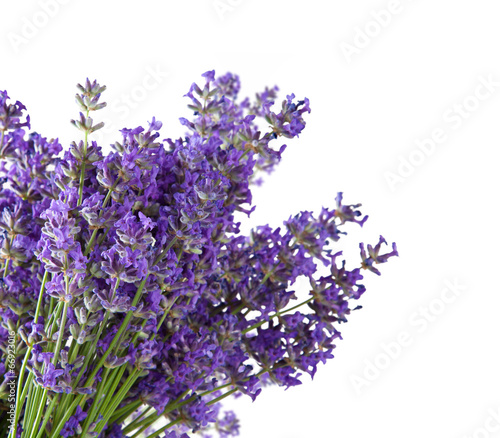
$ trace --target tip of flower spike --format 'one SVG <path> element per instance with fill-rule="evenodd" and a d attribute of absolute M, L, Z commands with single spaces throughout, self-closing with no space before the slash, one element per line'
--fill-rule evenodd
<path fill-rule="evenodd" d="M 149 130 L 152 131 L 158 131 L 162 128 L 162 124 L 163 125 L 161 121 L 157 121 L 155 117 L 153 117 L 151 122 L 149 124 Z"/>
<path fill-rule="evenodd" d="M 201 75 L 203 77 L 207 80 L 207 83 L 215 80 L 215 70 L 211 70 L 206 72 Z"/>
<path fill-rule="evenodd" d="M 362 259 L 362 263 L 361 265 L 363 269 L 366 269 L 371 271 L 378 275 L 381 275 L 380 271 L 373 265 L 377 264 L 386 263 L 390 257 L 399 256 L 396 245 L 393 241 L 392 246 L 392 251 L 385 254 L 380 254 L 380 251 L 383 244 L 387 245 L 387 243 L 383 236 L 380 236 L 379 241 L 375 247 L 369 244 L 367 246 L 365 251 L 364 243 L 360 243 L 360 254 Z"/>

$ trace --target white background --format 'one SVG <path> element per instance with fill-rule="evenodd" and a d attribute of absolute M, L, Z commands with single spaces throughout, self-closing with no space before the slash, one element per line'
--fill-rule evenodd
<path fill-rule="evenodd" d="M 360 202 L 370 218 L 362 230 L 352 226 L 343 246 L 351 266 L 358 262 L 358 242 L 376 242 L 380 234 L 398 244 L 400 257 L 381 267 L 382 277 L 366 276 L 367 293 L 361 298 L 363 309 L 353 314 L 345 326 L 333 360 L 320 368 L 312 384 L 307 376 L 302 386 L 285 391 L 278 387 L 265 390 L 253 405 L 246 399 L 226 402 L 226 407 L 235 407 L 242 423 L 241 437 L 439 438 L 500 436 L 499 354 L 498 219 L 500 80 L 500 34 L 498 1 L 490 0 L 313 1 L 277 0 L 106 1 L 44 1 L 2 2 L 0 9 L 0 87 L 27 106 L 32 119 L 32 128 L 48 137 L 59 137 L 66 148 L 79 134 L 68 122 L 79 113 L 74 101 L 75 83 L 95 78 L 109 87 L 104 96 L 110 106 L 100 114 L 111 127 L 101 138 L 102 144 L 111 143 L 118 128 L 144 125 L 153 115 L 164 122 L 163 137 L 176 137 L 185 132 L 177 117 L 190 115 L 183 96 L 193 81 L 203 82 L 199 74 L 214 68 L 219 75 L 231 70 L 241 76 L 243 97 L 278 83 L 282 97 L 291 92 L 311 99 L 312 113 L 307 116 L 307 128 L 297 141 L 290 142 L 280 167 L 254 195 L 257 209 L 246 226 L 268 223 L 277 226 L 291 214 L 305 209 L 318 211 L 322 205 L 333 206 L 336 191 L 343 191 L 347 204 Z M 416 143 L 434 134 L 445 140 L 421 153 Z M 445 290 L 450 282 L 461 285 L 459 297 L 448 294 Z M 398 349 L 394 344 L 406 332 L 407 343 Z M 384 345 L 392 345 L 392 358 L 385 354 Z M 490 91 L 479 84 L 490 80 Z M 50 14 L 44 11 L 44 4 L 51 4 Z M 419 165 L 399 164 L 410 159 Z"/>

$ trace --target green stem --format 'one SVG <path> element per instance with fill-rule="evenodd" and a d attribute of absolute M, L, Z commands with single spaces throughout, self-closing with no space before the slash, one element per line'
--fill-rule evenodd
<path fill-rule="evenodd" d="M 8 275 L 8 271 L 10 260 L 10 258 L 6 258 L 5 263 L 3 277 L 4 278 Z M 12 235 L 9 241 L 9 251 L 11 246 L 12 247 L 15 235 Z"/>
<path fill-rule="evenodd" d="M 110 371 L 108 367 L 104 372 L 104 375 L 97 389 L 97 392 L 95 396 L 91 407 L 87 417 L 83 426 L 82 436 L 85 436 L 86 433 L 91 424 L 94 420 L 95 415 L 103 393 L 105 390 L 105 382 L 107 382 L 107 378 Z M 111 381 L 108 382 L 111 384 Z"/>
<path fill-rule="evenodd" d="M 171 304 L 169 305 L 167 309 L 165 309 L 164 313 L 157 326 L 157 332 L 159 331 L 165 319 L 172 307 L 179 297 L 177 297 L 179 296 L 175 297 Z M 153 337 L 153 334 L 152 335 Z"/>
<path fill-rule="evenodd" d="M 195 394 L 185 400 L 180 402 L 187 394 L 190 390 L 188 389 L 173 402 L 168 404 L 162 414 L 162 416 L 176 409 L 178 409 L 200 397 L 201 398 L 209 394 L 233 385 L 233 382 L 228 383 L 204 392 L 200 394 Z M 157 421 L 158 417 L 155 413 L 140 422 L 132 428 L 128 426 L 122 431 L 125 434 L 141 426 L 141 429 L 130 438 L 134 438 L 136 437 L 156 421 Z M 224 394 L 208 402 L 207 405 L 213 404 L 225 398 L 239 390 L 239 388 L 235 387 L 228 391 Z M 271 370 L 264 368 L 255 375 L 256 378 Z M 250 376 L 242 380 L 244 381 L 249 380 Z M 280 368 L 278 367 L 274 367 L 273 369 Z"/>
<path fill-rule="evenodd" d="M 101 207 L 101 210 L 99 214 L 99 218 L 101 218 L 105 208 L 111 197 L 112 193 L 117 185 L 120 179 L 119 177 L 118 177 L 112 186 L 109 188 L 105 198 Z M 95 239 L 99 230 L 99 228 L 97 228 L 93 230 L 93 231 L 90 239 L 84 252 L 84 256 L 88 255 L 92 249 Z"/>
<path fill-rule="evenodd" d="M 113 415 L 110 419 L 110 422 L 115 423 L 122 423 L 133 413 L 144 403 L 139 399 L 134 402 L 115 411 Z M 140 414 L 141 415 L 137 418 L 141 418 L 146 412 L 150 410 L 151 406 L 149 408 Z"/>
<path fill-rule="evenodd" d="M 85 361 L 76 379 L 76 384 L 78 384 L 83 374 L 87 368 L 95 352 L 95 349 L 104 328 L 105 328 L 110 315 L 110 312 L 107 310 L 104 318 L 99 327 L 97 334 L 91 345 L 90 349 L 85 351 Z M 117 289 L 120 283 L 120 279 L 117 279 L 115 283 L 113 292 L 112 299 L 113 300 L 116 294 Z M 104 361 L 110 353 L 110 349 L 109 348 L 105 354 Z"/>
<path fill-rule="evenodd" d="M 66 323 L 69 304 L 69 302 L 64 302 L 63 313 L 60 326 L 59 333 L 57 340 L 56 347 L 52 361 L 54 367 L 57 363 L 60 351 L 62 344 L 62 340 L 64 336 L 64 331 Z M 55 325 L 55 320 L 54 323 Z"/>
<path fill-rule="evenodd" d="M 234 315 L 238 313 L 245 307 L 246 307 L 246 304 L 242 302 L 241 304 L 236 307 L 232 312 L 231 310 L 231 314 Z"/>
<path fill-rule="evenodd" d="M 72 399 L 72 394 L 62 394 L 60 402 L 58 406 L 54 415 L 54 423 L 55 425 L 66 410 L 68 405 L 68 404 Z"/>
<path fill-rule="evenodd" d="M 144 425 L 130 438 L 135 438 L 142 434 L 142 432 L 146 430 L 149 426 L 149 423 L 148 425 Z M 158 417 L 151 423 L 151 424 L 155 422 L 156 421 L 158 421 Z M 139 427 L 138 425 L 137 427 Z"/>
<path fill-rule="evenodd" d="M 153 423 L 158 420 L 159 416 L 154 413 L 153 414 L 141 420 L 136 424 L 135 423 L 139 420 L 136 420 L 132 422 L 125 427 L 122 432 L 125 434 L 133 431 L 137 429 L 137 428 L 141 428 L 141 432 L 146 429 Z"/>
<path fill-rule="evenodd" d="M 53 312 L 55 300 L 52 296 L 50 299 L 49 309 L 49 313 L 48 311 L 47 317 L 52 316 L 53 314 Z"/>
<path fill-rule="evenodd" d="M 31 417 L 32 394 L 34 389 L 34 385 L 30 385 L 29 388 L 26 404 L 22 425 L 23 425 L 23 430 L 26 430 L 27 426 L 29 426 L 29 422 Z"/>
<path fill-rule="evenodd" d="M 80 370 L 75 381 L 75 385 L 79 384 L 81 379 L 89 364 L 95 352 L 95 348 L 104 328 L 106 325 L 109 318 L 109 311 L 106 311 L 103 321 L 99 324 L 99 328 L 96 336 L 88 350 L 86 352 L 85 357 L 85 361 Z"/>
<path fill-rule="evenodd" d="M 279 260 L 278 263 L 275 264 L 272 269 L 267 272 L 261 281 L 260 280 L 259 286 L 263 285 L 271 276 L 275 271 L 281 262 Z"/>
<path fill-rule="evenodd" d="M 157 264 L 167 253 L 173 245 L 177 242 L 178 238 L 179 237 L 175 236 L 174 237 L 169 243 L 166 248 L 162 251 L 155 261 L 153 265 L 153 266 Z"/>
<path fill-rule="evenodd" d="M 76 342 L 73 337 L 68 354 L 69 359 L 69 363 L 73 363 L 74 361 L 78 356 L 79 350 L 81 345 Z M 82 325 L 82 329 L 86 329 L 86 323 Z"/>
<path fill-rule="evenodd" d="M 172 403 L 167 405 L 162 413 L 164 415 L 176 409 L 178 409 L 193 401 L 199 397 L 203 397 L 211 393 L 218 391 L 234 384 L 231 382 L 226 384 L 219 386 L 210 390 L 205 391 L 200 394 L 195 394 L 190 397 L 184 401 L 180 402 L 187 394 L 190 390 L 188 389 L 183 393 Z M 140 427 L 141 428 L 140 432 L 144 431 L 158 419 L 158 415 L 154 413 L 146 418 L 142 420 L 136 425 L 130 424 L 123 430 L 124 434 L 132 431 Z M 260 373 L 255 376 L 259 376 L 262 374 L 262 370 Z M 234 388 L 233 393 L 239 389 Z"/>
<path fill-rule="evenodd" d="M 4 278 L 8 275 L 8 269 L 10 260 L 11 259 L 7 258 L 5 264 L 3 275 L 3 279 Z"/>
<path fill-rule="evenodd" d="M 36 308 L 35 312 L 34 323 L 37 324 L 38 322 L 38 317 L 40 313 L 41 308 L 41 304 L 43 300 L 43 294 L 48 277 L 49 273 L 50 272 L 46 271 L 44 273 L 38 299 Z"/>
<path fill-rule="evenodd" d="M 227 397 L 231 395 L 239 390 L 238 388 L 234 388 L 228 391 L 224 394 L 206 403 L 207 406 L 214 404 Z"/>
<path fill-rule="evenodd" d="M 147 428 L 156 421 L 158 420 L 158 415 L 154 413 L 146 418 L 142 420 L 136 425 L 135 424 L 132 428 L 132 424 L 128 425 L 123 431 L 124 434 L 128 433 L 140 427 L 141 427 L 140 433 Z M 186 389 L 173 403 L 168 403 L 161 415 L 165 415 L 166 413 L 170 412 L 175 409 L 179 406 L 179 402 L 190 392 L 190 389 Z"/>
<path fill-rule="evenodd" d="M 133 311 L 132 310 L 127 313 L 124 319 L 117 333 L 116 333 L 107 350 L 103 355 L 91 374 L 88 378 L 84 386 L 91 385 L 95 377 L 100 369 L 101 369 L 110 353 L 112 352 L 122 334 L 126 329 L 133 315 Z M 141 282 L 131 305 L 135 307 L 141 296 L 142 291 L 149 276 L 149 273 Z M 100 330 L 102 332 L 102 324 Z"/>
<path fill-rule="evenodd" d="M 181 422 L 182 421 L 180 418 L 169 423 L 152 434 L 149 435 L 145 438 L 155 438 L 169 428 Z M 137 435 L 135 435 L 131 438 L 133 438 Z"/>
<path fill-rule="evenodd" d="M 44 411 L 45 406 L 47 397 L 47 390 L 48 389 L 44 388 L 41 397 L 41 402 L 39 397 L 37 397 L 37 405 L 38 407 L 36 416 L 33 423 L 30 427 L 28 431 L 30 431 L 29 438 L 34 438 L 37 430 L 40 423 L 42 414 Z M 47 416 L 47 413 L 45 412 L 45 416 Z M 42 429 L 42 431 L 44 427 L 43 425 Z"/>
<path fill-rule="evenodd" d="M 58 399 L 58 395 L 54 396 L 45 413 L 43 422 L 37 435 L 36 434 L 36 438 L 41 438 L 45 430 L 45 428 L 49 420 L 52 410 L 53 410 Z"/>
<path fill-rule="evenodd" d="M 63 417 L 60 422 L 56 425 L 55 423 L 50 436 L 50 438 L 55 438 L 59 436 L 62 429 L 64 425 L 65 425 L 69 418 L 73 413 L 76 408 L 76 407 L 84 397 L 84 395 L 79 395 L 73 402 L 70 407 L 65 413 Z"/>
<path fill-rule="evenodd" d="M 101 421 L 100 425 L 97 425 L 96 432 L 100 433 L 109 420 L 117 406 L 122 402 L 128 392 L 139 376 L 142 371 L 136 368 L 129 376 L 122 386 L 117 394 L 113 398 L 112 403 L 108 406 L 103 416 L 104 417 Z M 122 372 L 117 379 L 119 384 L 120 379 L 121 381 Z M 113 394 L 116 387 L 116 385 L 110 393 Z M 122 367 L 123 370 L 126 367 Z"/>
<path fill-rule="evenodd" d="M 82 159 L 82 166 L 80 175 L 79 188 L 79 197 L 77 205 L 80 206 L 82 202 L 83 194 L 83 189 L 85 177 L 85 172 L 87 155 L 88 141 L 88 130 L 85 131 L 84 142 L 84 151 Z M 86 114 L 86 120 L 89 116 L 89 109 L 87 109 Z"/>
<path fill-rule="evenodd" d="M 274 314 L 270 316 L 270 319 L 281 316 L 281 315 L 296 309 L 312 301 L 313 301 L 314 297 L 310 297 L 310 298 L 306 300 L 299 304 L 287 309 L 277 312 Z M 265 323 L 269 321 L 267 320 L 263 320 L 259 322 L 258 322 L 247 328 L 242 331 L 242 334 L 245 334 L 254 329 L 259 327 Z"/>
<path fill-rule="evenodd" d="M 27 396 L 28 391 L 32 386 L 32 382 L 34 378 L 34 373 L 32 373 L 30 372 L 27 377 L 26 382 L 23 388 L 20 398 L 20 400 L 25 400 Z"/>
<path fill-rule="evenodd" d="M 23 381 L 28 359 L 30 357 L 33 347 L 34 346 L 28 346 L 21 368 L 18 380 L 18 384 L 17 391 L 18 396 L 16 402 L 14 417 L 14 424 L 12 429 L 11 427 L 11 434 L 12 438 L 15 438 L 17 435 L 17 427 L 20 414 L 22 406 L 21 405 L 21 399 L 23 402 L 26 395 L 26 389 L 29 385 L 30 389 L 32 386 L 31 382 L 23 388 Z M 49 272 L 45 271 L 40 289 L 36 307 L 34 321 L 37 322 L 38 320 L 46 282 L 48 277 L 48 273 Z"/>

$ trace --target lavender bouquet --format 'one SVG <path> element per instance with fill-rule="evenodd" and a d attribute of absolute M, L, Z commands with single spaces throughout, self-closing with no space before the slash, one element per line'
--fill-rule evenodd
<path fill-rule="evenodd" d="M 188 93 L 193 119 L 180 119 L 188 132 L 184 138 L 159 140 L 161 123 L 153 118 L 148 128 L 121 129 L 121 138 L 106 156 L 91 137 L 102 125 L 89 116 L 106 105 L 100 99 L 105 87 L 90 81 L 78 86 L 77 102 L 82 112 L 72 123 L 81 131 L 83 139 L 58 156 L 63 150 L 57 139 L 48 140 L 36 132 L 26 133 L 31 124 L 20 102 L 11 103 L 6 92 L 0 92 L 0 228 L 0 254 L 3 274 L 0 284 L 0 433 L 11 438 L 98 437 L 188 437 L 187 433 L 214 431 L 219 437 L 237 436 L 239 425 L 233 411 L 223 411 L 219 401 L 229 396 L 243 394 L 255 399 L 266 385 L 276 384 L 287 388 L 300 384 L 301 372 L 314 376 L 318 365 L 333 357 L 334 341 L 341 336 L 336 327 L 353 310 L 349 303 L 363 295 L 362 269 L 379 274 L 376 265 L 387 261 L 397 250 L 381 254 L 383 238 L 374 246 L 360 244 L 361 262 L 351 271 L 330 246 L 339 240 L 348 221 L 362 226 L 366 219 L 355 205 L 345 205 L 339 192 L 334 209 L 323 208 L 318 215 L 305 211 L 289 218 L 282 228 L 258 227 L 247 236 L 240 235 L 235 212 L 251 213 L 251 184 L 259 184 L 261 172 L 272 172 L 286 146 L 273 147 L 280 137 L 296 138 L 305 127 L 304 114 L 310 112 L 308 99 L 296 101 L 293 93 L 284 100 L 278 113 L 273 111 L 277 87 L 258 93 L 255 100 L 236 100 L 240 86 L 238 77 L 229 73 L 216 78 L 211 70 L 204 74 L 205 86 L 192 85 Z M 306 300 L 299 300 L 293 285 L 298 277 L 306 278 L 311 286 Z M 257 123 L 268 126 L 263 134 Z"/>

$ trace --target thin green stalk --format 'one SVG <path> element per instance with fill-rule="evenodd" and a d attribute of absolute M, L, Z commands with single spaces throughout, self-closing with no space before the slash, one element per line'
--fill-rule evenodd
<path fill-rule="evenodd" d="M 85 130 L 84 143 L 84 151 L 82 159 L 82 166 L 80 175 L 79 188 L 79 197 L 77 205 L 80 206 L 82 202 L 83 194 L 83 189 L 85 177 L 86 159 L 88 144 L 88 136 L 89 130 L 87 129 Z M 88 119 L 89 115 L 89 109 L 87 109 L 86 112 L 86 119 Z"/>
<path fill-rule="evenodd" d="M 36 438 L 41 438 L 45 430 L 45 428 L 49 420 L 50 416 L 51 413 L 58 399 L 58 395 L 54 396 L 45 413 L 43 422 L 37 435 L 36 434 Z"/>
<path fill-rule="evenodd" d="M 109 420 L 117 406 L 122 402 L 128 392 L 139 376 L 142 371 L 136 368 L 129 376 L 117 394 L 113 397 L 113 401 L 107 408 L 107 409 L 103 415 L 104 418 L 102 419 L 100 424 L 96 428 L 96 432 L 100 433 Z M 121 375 L 119 379 L 121 381 Z M 113 388 L 113 394 L 115 389 Z"/>
<path fill-rule="evenodd" d="M 169 305 L 167 309 L 165 309 L 164 313 L 157 326 L 157 332 L 159 331 L 166 317 L 171 309 L 173 305 L 179 297 L 175 297 L 171 304 Z"/>
<path fill-rule="evenodd" d="M 277 267 L 278 267 L 281 262 L 279 260 L 279 262 L 275 264 L 271 270 L 267 272 L 261 281 L 260 280 L 259 286 L 263 285 L 271 276 L 275 271 Z"/>
<path fill-rule="evenodd" d="M 179 237 L 175 236 L 174 237 L 169 243 L 166 248 L 162 251 L 155 261 L 153 265 L 153 266 L 157 264 L 167 253 L 173 245 L 177 242 L 178 238 Z"/>
<path fill-rule="evenodd" d="M 5 264 L 3 275 L 4 279 L 8 274 L 8 268 L 10 260 L 11 259 L 7 258 Z"/>
<path fill-rule="evenodd" d="M 181 422 L 182 420 L 183 419 L 178 419 L 169 423 L 155 432 L 147 436 L 146 438 L 155 438 L 169 428 Z M 233 389 L 207 403 L 207 406 L 210 405 L 214 404 L 223 399 L 229 396 L 238 390 L 237 388 L 233 388 Z M 138 432 L 131 437 L 131 438 L 135 438 L 147 428 L 147 426 L 143 426 Z"/>
<path fill-rule="evenodd" d="M 140 427 L 145 426 L 141 430 L 141 432 L 146 429 L 158 419 L 158 415 L 154 413 L 146 418 L 142 420 L 136 425 L 135 424 L 132 428 L 132 424 L 126 426 L 123 430 L 124 434 L 128 433 Z M 163 415 L 175 409 L 179 406 L 179 402 L 190 392 L 190 389 L 186 389 L 173 403 L 168 403 L 161 415 Z"/>
<path fill-rule="evenodd" d="M 104 328 L 106 325 L 109 318 L 109 313 L 107 310 L 103 320 L 99 325 L 99 328 L 96 337 L 92 342 L 91 345 L 87 351 L 85 357 L 85 361 L 80 370 L 75 381 L 75 385 L 79 384 L 81 378 L 88 367 L 91 359 L 92 359 L 95 348 Z"/>
<path fill-rule="evenodd" d="M 50 323 L 50 330 L 48 334 L 48 339 L 52 340 L 58 318 L 59 318 L 62 310 L 64 306 L 62 301 L 59 301 L 56 306 L 56 308 L 54 312 L 51 316 L 51 318 L 48 322 L 47 328 Z"/>
<path fill-rule="evenodd" d="M 169 428 L 181 422 L 181 419 L 177 419 L 169 423 L 152 434 L 149 435 L 145 438 L 155 438 Z M 136 435 L 135 435 L 131 438 L 135 438 Z"/>
<path fill-rule="evenodd" d="M 49 273 L 48 271 L 45 271 L 42 280 L 42 282 L 35 312 L 34 323 L 38 323 L 38 319 L 40 312 L 41 308 L 41 304 L 43 300 L 43 294 L 48 277 Z"/>
<path fill-rule="evenodd" d="M 106 237 L 110 230 L 110 228 L 107 228 L 105 232 L 104 232 L 101 237 L 100 235 L 100 240 L 98 241 L 98 245 L 101 245 Z"/>
<path fill-rule="evenodd" d="M 34 389 L 34 385 L 30 385 L 29 388 L 28 392 L 28 396 L 22 424 L 23 426 L 23 430 L 26 430 L 27 425 L 29 425 L 29 420 L 31 416 L 30 414 L 31 412 L 31 405 L 32 405 L 31 401 L 31 397 Z"/>
<path fill-rule="evenodd" d="M 69 304 L 70 303 L 66 301 L 64 304 L 62 317 L 59 330 L 59 334 L 57 340 L 56 346 L 53 358 L 52 359 L 52 364 L 56 366 L 58 359 L 62 344 L 62 342 L 64 335 L 64 331 L 66 323 Z"/>
<path fill-rule="evenodd" d="M 41 419 L 41 415 L 45 408 L 46 398 L 47 394 L 47 390 L 39 385 L 34 385 L 34 394 L 32 399 L 30 402 L 31 406 L 30 407 L 28 427 L 24 428 L 25 432 L 30 434 L 29 436 L 31 437 L 31 433 L 38 428 L 39 423 Z"/>
<path fill-rule="evenodd" d="M 193 401 L 198 397 L 202 397 L 233 385 L 233 383 L 229 382 L 212 389 L 210 389 L 199 394 L 194 394 L 182 402 L 180 401 L 190 392 L 189 388 L 185 391 L 173 402 L 167 405 L 161 415 L 164 415 L 176 409 L 178 409 Z M 150 426 L 158 420 L 158 415 L 154 413 L 135 424 L 136 422 L 129 424 L 123 429 L 123 433 L 126 434 L 140 428 L 131 438 L 136 438 Z M 207 403 L 207 404 L 212 404 L 240 390 L 237 388 L 233 388 L 221 396 Z M 259 377 L 270 370 L 267 369 L 263 369 L 254 376 Z M 248 380 L 249 378 L 243 379 Z"/>
<path fill-rule="evenodd" d="M 246 307 L 246 304 L 242 302 L 241 304 L 240 302 L 240 305 L 236 307 L 232 312 L 231 310 L 231 314 L 234 315 L 238 313 L 245 307 Z"/>
<path fill-rule="evenodd" d="M 10 261 L 10 258 L 6 258 L 4 267 L 4 271 L 3 275 L 4 279 L 8 274 L 8 270 Z M 9 243 L 9 247 L 11 247 L 13 243 L 14 239 L 14 235 L 10 237 Z"/>
<path fill-rule="evenodd" d="M 29 438 L 34 438 L 39 425 L 41 420 L 42 412 L 46 416 L 48 415 L 47 414 L 44 410 L 46 402 L 47 396 L 47 389 L 44 388 L 43 391 L 41 401 L 36 400 L 38 401 L 37 407 L 38 405 L 39 407 L 36 416 L 33 423 L 30 427 L 30 433 Z"/>
<path fill-rule="evenodd" d="M 91 250 L 95 239 L 98 231 L 100 229 L 96 228 L 95 228 L 92 233 L 91 237 L 89 241 L 86 249 L 84 252 L 84 256 L 87 256 L 90 252 Z"/>
<path fill-rule="evenodd" d="M 85 421 L 83 431 L 86 432 L 92 422 L 94 421 L 97 414 L 104 414 L 105 407 L 108 404 L 121 380 L 121 378 L 125 370 L 125 366 L 117 369 L 106 369 L 103 378 L 98 386 L 99 396 L 93 400 L 91 412 L 87 417 Z M 101 397 L 103 393 L 105 397 Z"/>
<path fill-rule="evenodd" d="M 108 380 L 107 380 L 110 369 L 108 368 L 104 371 L 104 375 L 97 389 L 97 392 L 95 396 L 91 407 L 89 411 L 82 428 L 82 436 L 84 436 L 93 421 L 99 404 L 106 385 L 105 384 Z M 109 381 L 110 385 L 111 381 Z"/>
<path fill-rule="evenodd" d="M 103 415 L 103 422 L 106 417 L 106 415 L 110 409 L 110 408 L 119 397 L 119 395 L 124 388 L 125 388 L 132 377 L 133 371 L 128 376 L 123 384 L 121 384 L 123 376 L 125 373 L 127 366 L 122 366 L 112 370 L 112 375 L 111 379 L 113 383 L 110 390 L 107 391 L 107 393 L 99 410 L 99 414 Z M 118 400 L 119 403 L 122 400 Z"/>
<path fill-rule="evenodd" d="M 133 311 L 129 311 L 125 317 L 118 331 L 115 335 L 109 346 L 107 351 L 103 355 L 91 374 L 88 378 L 84 386 L 91 385 L 95 377 L 104 364 L 104 363 L 109 355 L 113 350 L 122 334 L 126 329 L 133 315 Z M 141 297 L 142 291 L 149 276 L 149 273 L 141 282 L 131 305 L 135 306 Z"/>
<path fill-rule="evenodd" d="M 262 286 L 271 276 L 275 271 L 280 264 L 282 262 L 278 261 L 265 275 L 261 281 L 259 283 L 258 287 Z M 231 311 L 231 315 L 236 315 L 238 313 L 244 308 L 247 306 L 244 302 L 241 302 L 236 308 Z M 216 315 L 222 312 L 225 308 L 229 306 L 229 304 L 227 304 L 227 306 L 220 309 L 216 312 L 213 314 Z M 221 320 L 215 324 L 218 326 L 221 325 L 223 321 L 224 320 Z M 250 310 L 249 308 L 247 314 Z"/>
<path fill-rule="evenodd" d="M 11 429 L 11 437 L 15 438 L 17 435 L 17 427 L 20 414 L 22 406 L 20 401 L 25 399 L 20 397 L 26 397 L 25 389 L 23 386 L 23 381 L 28 359 L 30 357 L 33 347 L 34 346 L 28 346 L 21 368 L 18 379 L 18 383 L 17 392 L 18 396 L 16 400 L 16 404 L 14 416 L 14 425 Z M 36 307 L 34 321 L 37 322 L 38 320 L 46 282 L 48 278 L 48 272 L 46 271 L 44 275 L 40 289 Z M 30 381 L 29 388 L 33 387 L 32 386 Z"/>
<path fill-rule="evenodd" d="M 135 424 L 137 420 L 132 422 L 125 427 L 122 431 L 125 435 L 126 434 L 144 426 L 144 428 L 140 430 L 144 430 L 148 427 L 153 423 L 158 420 L 159 416 L 154 413 L 151 414 L 151 415 L 139 421 Z"/>
<path fill-rule="evenodd" d="M 139 421 L 144 417 L 152 410 L 155 409 L 151 406 L 149 406 L 141 412 L 139 416 L 135 419 L 130 424 L 134 423 L 135 421 Z"/>
<path fill-rule="evenodd" d="M 60 402 L 57 407 L 56 411 L 54 415 L 54 423 L 55 425 L 66 410 L 68 405 L 74 396 L 71 394 L 63 394 L 62 393 Z"/>
<path fill-rule="evenodd" d="M 103 321 L 99 325 L 97 334 L 95 338 L 91 344 L 90 349 L 85 351 L 85 361 L 76 379 L 75 384 L 78 384 L 83 374 L 87 368 L 94 354 L 96 346 L 106 325 L 110 315 L 110 313 L 107 309 Z M 120 279 L 117 279 L 115 283 L 112 299 L 113 300 L 115 296 L 118 287 L 120 283 Z M 104 360 L 109 354 L 111 349 L 108 349 L 104 356 Z M 104 361 L 101 362 L 104 363 Z"/>
<path fill-rule="evenodd" d="M 74 339 L 73 337 L 68 354 L 69 359 L 69 363 L 73 363 L 74 361 L 78 356 L 79 350 L 81 346 L 81 345 L 76 342 L 76 340 L 74 343 Z M 82 329 L 85 329 L 86 325 L 86 323 L 82 325 Z"/>
<path fill-rule="evenodd" d="M 136 342 L 139 337 L 142 330 L 146 326 L 147 322 L 145 319 L 141 325 L 141 330 L 137 331 L 132 339 L 131 344 L 135 346 Z M 120 345 L 121 341 L 121 339 L 119 343 L 118 341 L 118 345 Z M 118 354 L 118 350 L 117 353 L 115 354 Z"/>
<path fill-rule="evenodd" d="M 139 399 L 134 402 L 115 411 L 113 415 L 110 419 L 110 422 L 115 423 L 122 423 L 133 413 L 144 403 Z M 143 416 L 146 412 L 142 412 L 139 418 Z M 147 409 L 149 412 L 150 407 Z"/>
<path fill-rule="evenodd" d="M 21 400 L 25 400 L 27 396 L 28 390 L 32 386 L 32 382 L 34 378 L 34 373 L 32 373 L 30 372 L 27 377 L 26 382 L 23 388 L 20 398 Z"/>
<path fill-rule="evenodd" d="M 148 428 L 150 426 L 148 425 L 143 425 L 134 435 L 133 434 L 131 438 L 135 438 L 142 434 L 142 432 Z M 157 417 L 155 421 L 158 421 L 158 417 Z"/>
<path fill-rule="evenodd" d="M 111 197 L 112 193 L 117 185 L 120 179 L 120 177 L 118 177 L 114 183 L 108 190 L 107 194 L 102 204 L 100 213 L 99 214 L 99 218 L 101 218 L 105 210 L 104 209 L 109 201 Z M 99 228 L 97 228 L 93 230 L 93 231 L 90 239 L 84 252 L 84 256 L 87 256 L 90 252 L 93 246 L 94 242 L 95 239 L 99 230 Z"/>
<path fill-rule="evenodd" d="M 230 382 L 199 394 L 195 394 L 190 397 L 184 401 L 180 402 L 187 394 L 190 390 L 189 389 L 179 396 L 176 401 L 171 404 L 168 404 L 162 414 L 163 415 L 176 409 L 178 409 L 193 401 L 199 397 L 203 397 L 209 394 L 225 388 L 234 384 Z M 130 424 L 123 430 L 124 434 L 132 431 L 140 427 L 141 427 L 141 432 L 148 428 L 151 425 L 158 419 L 158 415 L 155 413 L 146 418 L 142 420 L 136 425 Z M 261 374 L 257 374 L 258 377 Z M 239 390 L 236 387 L 235 390 Z"/>
<path fill-rule="evenodd" d="M 234 388 L 228 391 L 224 394 L 206 403 L 207 406 L 214 404 L 238 391 L 240 389 L 236 388 Z"/>
<path fill-rule="evenodd" d="M 185 400 L 180 402 L 188 393 L 189 389 L 182 394 L 172 403 L 168 404 L 162 414 L 162 416 L 176 409 L 178 409 L 200 397 L 203 397 L 209 394 L 233 385 L 233 382 L 228 383 L 204 392 L 200 394 L 195 394 Z M 123 431 L 124 434 L 130 432 L 139 427 L 141 427 L 140 431 L 133 435 L 131 438 L 136 437 L 154 423 L 159 418 L 154 412 L 152 415 L 143 420 L 132 428 L 128 425 Z M 236 386 L 221 396 L 207 403 L 208 406 L 215 403 L 239 390 Z M 268 369 L 263 369 L 254 376 L 259 377 L 270 370 Z M 243 379 L 243 381 L 247 381 L 250 377 Z"/>
<path fill-rule="evenodd" d="M 50 438 L 55 438 L 59 436 L 62 429 L 68 420 L 71 415 L 72 417 L 74 410 L 75 412 L 76 407 L 84 397 L 84 395 L 79 395 L 73 402 L 70 407 L 65 413 L 63 417 L 59 423 L 58 424 L 54 424 L 54 427 L 51 432 Z"/>
<path fill-rule="evenodd" d="M 310 297 L 310 298 L 306 300 L 299 304 L 287 309 L 277 312 L 274 314 L 270 316 L 270 319 L 281 316 L 281 315 L 296 309 L 312 301 L 313 301 L 314 297 Z M 242 334 L 245 334 L 254 329 L 259 327 L 265 323 L 269 321 L 267 320 L 263 320 L 259 322 L 258 322 L 247 328 L 242 331 Z"/>
<path fill-rule="evenodd" d="M 49 313 L 48 311 L 47 318 L 50 314 L 51 317 L 53 314 L 53 312 L 55 300 L 52 296 L 50 299 L 49 309 Z"/>

